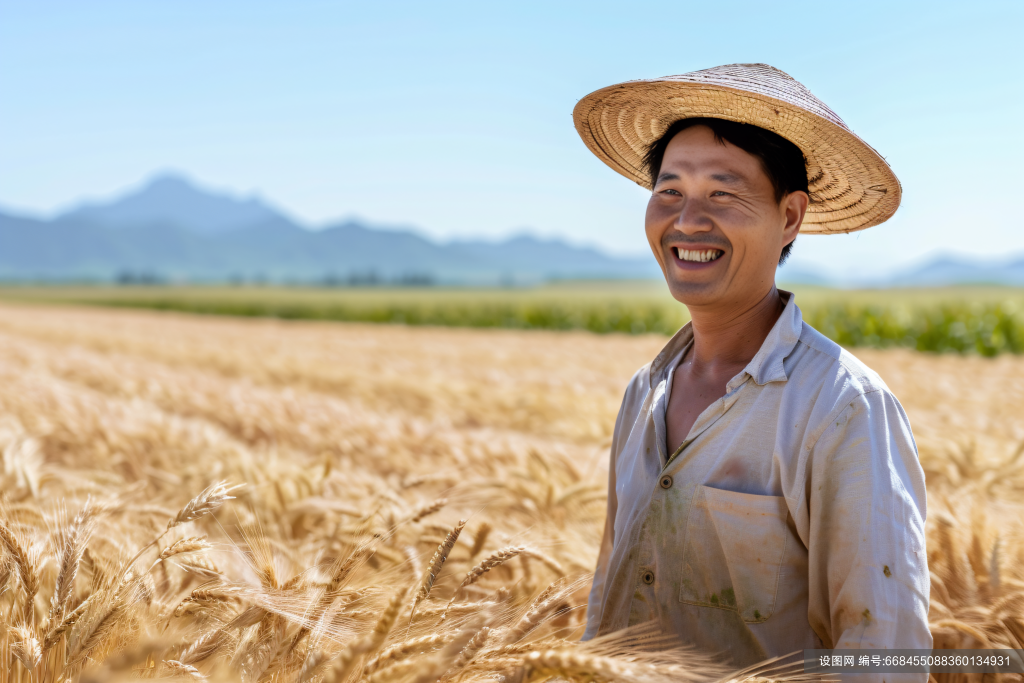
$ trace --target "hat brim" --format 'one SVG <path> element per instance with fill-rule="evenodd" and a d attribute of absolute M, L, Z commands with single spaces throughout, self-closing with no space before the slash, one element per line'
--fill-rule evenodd
<path fill-rule="evenodd" d="M 612 169 L 647 189 L 651 189 L 649 176 L 642 167 L 642 159 L 650 145 L 662 136 L 668 127 L 677 120 L 696 117 L 711 117 L 756 125 L 776 133 L 797 145 L 806 157 L 811 200 L 800 232 L 824 234 L 847 233 L 878 225 L 892 216 L 900 204 L 901 186 L 893 171 L 876 151 L 845 127 L 789 102 L 758 93 L 724 86 L 667 79 L 630 81 L 595 91 L 578 102 L 573 113 L 575 127 L 588 148 Z"/>

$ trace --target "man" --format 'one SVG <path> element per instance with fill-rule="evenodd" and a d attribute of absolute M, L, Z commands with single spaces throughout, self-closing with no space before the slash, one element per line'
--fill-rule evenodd
<path fill-rule="evenodd" d="M 599 90 L 580 101 L 574 112 L 575 126 L 590 149 L 617 172 L 652 190 L 646 216 L 646 236 L 674 297 L 689 308 L 691 320 L 629 384 L 615 425 L 609 475 L 608 517 L 588 609 L 586 639 L 653 619 L 699 649 L 724 653 L 738 666 L 813 648 L 931 648 L 928 617 L 929 576 L 925 551 L 925 485 L 907 415 L 879 377 L 843 349 L 803 323 L 793 295 L 775 288 L 775 268 L 788 255 L 798 232 L 843 233 L 878 225 L 898 208 L 901 186 L 883 159 L 797 81 L 768 65 L 731 65 L 663 79 L 630 82 Z"/>

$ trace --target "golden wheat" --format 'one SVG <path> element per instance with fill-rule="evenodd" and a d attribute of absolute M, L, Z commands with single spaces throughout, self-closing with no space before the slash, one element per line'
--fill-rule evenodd
<path fill-rule="evenodd" d="M 603 525 L 607 447 L 621 393 L 631 373 L 656 354 L 664 338 L 249 321 L 67 308 L 4 306 L 0 308 L 0 647 L 0 683 L 164 678 L 282 682 L 335 680 L 350 683 L 523 682 L 559 677 L 574 681 L 799 680 L 799 670 L 771 662 L 738 673 L 634 630 L 579 644 L 589 579 Z M 937 647 L 1024 646 L 1024 420 L 1024 359 L 928 356 L 904 351 L 858 352 L 902 398 L 914 426 L 929 487 L 928 557 L 933 574 L 930 618 Z M 936 676 L 940 682 L 983 678 Z"/>

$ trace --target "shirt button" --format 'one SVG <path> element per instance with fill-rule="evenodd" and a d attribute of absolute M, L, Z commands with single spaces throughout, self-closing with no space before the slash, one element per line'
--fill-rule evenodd
<path fill-rule="evenodd" d="M 645 584 L 650 585 L 654 583 L 655 579 L 654 573 L 650 570 L 646 570 L 642 575 L 642 580 Z"/>
<path fill-rule="evenodd" d="M 673 478 L 668 475 L 664 475 L 660 480 L 660 486 L 664 489 L 668 489 L 672 487 L 673 483 Z"/>

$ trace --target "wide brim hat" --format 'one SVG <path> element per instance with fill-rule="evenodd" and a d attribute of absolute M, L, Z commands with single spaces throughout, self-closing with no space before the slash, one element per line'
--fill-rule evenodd
<path fill-rule="evenodd" d="M 651 190 L 650 177 L 641 163 L 650 145 L 661 137 L 672 123 L 685 118 L 708 117 L 752 124 L 779 134 L 799 147 L 807 162 L 810 202 L 800 232 L 825 234 L 853 232 L 877 225 L 892 217 L 901 202 L 901 183 L 881 155 L 851 131 L 844 121 L 791 76 L 766 64 L 732 64 L 675 76 L 627 82 L 599 89 L 580 100 L 573 111 L 574 125 L 589 149 L 616 172 Z"/>

